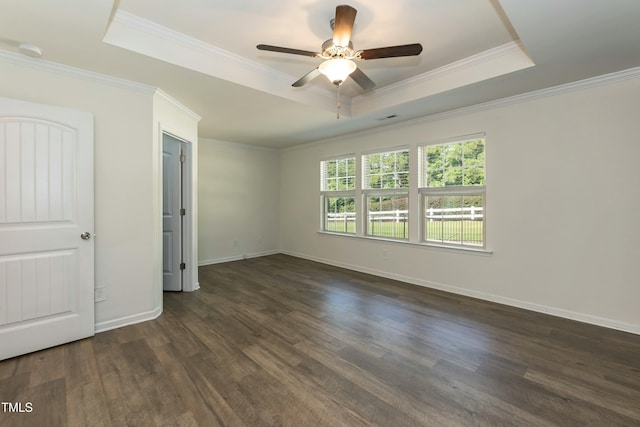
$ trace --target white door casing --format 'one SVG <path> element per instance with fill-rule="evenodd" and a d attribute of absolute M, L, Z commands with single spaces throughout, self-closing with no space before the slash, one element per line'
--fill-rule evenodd
<path fill-rule="evenodd" d="M 94 335 L 94 241 L 93 150 L 93 116 L 88 113 L 4 98 L 0 98 L 0 360 Z M 89 239 L 80 238 L 84 232 Z"/>
<path fill-rule="evenodd" d="M 180 267 L 182 261 L 182 218 L 180 211 L 182 203 L 181 141 L 163 133 L 162 170 L 163 188 L 163 291 L 182 291 L 182 271 Z"/>

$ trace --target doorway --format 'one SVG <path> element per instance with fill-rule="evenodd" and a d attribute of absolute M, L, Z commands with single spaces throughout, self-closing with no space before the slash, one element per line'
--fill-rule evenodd
<path fill-rule="evenodd" d="M 184 203 L 185 187 L 185 167 L 186 155 L 185 142 L 167 133 L 162 134 L 162 193 L 163 197 L 162 208 L 163 236 L 163 291 L 182 291 L 186 264 L 184 256 L 185 240 L 185 217 L 186 211 Z"/>

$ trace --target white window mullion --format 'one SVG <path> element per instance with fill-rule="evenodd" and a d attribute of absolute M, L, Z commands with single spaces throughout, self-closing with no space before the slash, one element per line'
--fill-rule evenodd
<path fill-rule="evenodd" d="M 420 242 L 420 231 L 422 227 L 420 224 L 420 194 L 414 189 L 418 189 L 421 174 L 419 173 L 420 161 L 417 147 L 410 148 L 409 157 L 409 178 L 408 209 L 408 218 L 410 218 L 412 222 L 412 226 L 409 227 L 409 231 L 408 240 L 411 242 Z"/>
<path fill-rule="evenodd" d="M 355 227 L 355 233 L 358 237 L 363 235 L 363 214 L 364 210 L 362 198 L 362 189 L 364 184 L 363 175 L 364 166 L 363 165 L 362 156 L 356 156 L 355 161 L 355 171 L 356 181 L 354 197 L 355 197 L 356 222 Z"/>

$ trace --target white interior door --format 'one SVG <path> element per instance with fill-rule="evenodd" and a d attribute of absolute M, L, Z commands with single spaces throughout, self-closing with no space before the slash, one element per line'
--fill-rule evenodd
<path fill-rule="evenodd" d="M 182 291 L 182 219 L 181 212 L 182 202 L 181 143 L 182 142 L 164 133 L 163 138 L 163 290 L 168 291 Z"/>
<path fill-rule="evenodd" d="M 88 113 L 0 98 L 0 360 L 94 335 L 95 326 L 94 313 L 93 172 L 93 117 Z"/>

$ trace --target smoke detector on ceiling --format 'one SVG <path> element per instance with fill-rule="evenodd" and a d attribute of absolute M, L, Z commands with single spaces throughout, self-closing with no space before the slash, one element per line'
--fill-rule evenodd
<path fill-rule="evenodd" d="M 38 46 L 28 43 L 20 43 L 18 47 L 19 51 L 23 54 L 34 58 L 39 58 L 42 56 L 42 52 L 40 48 Z"/>

